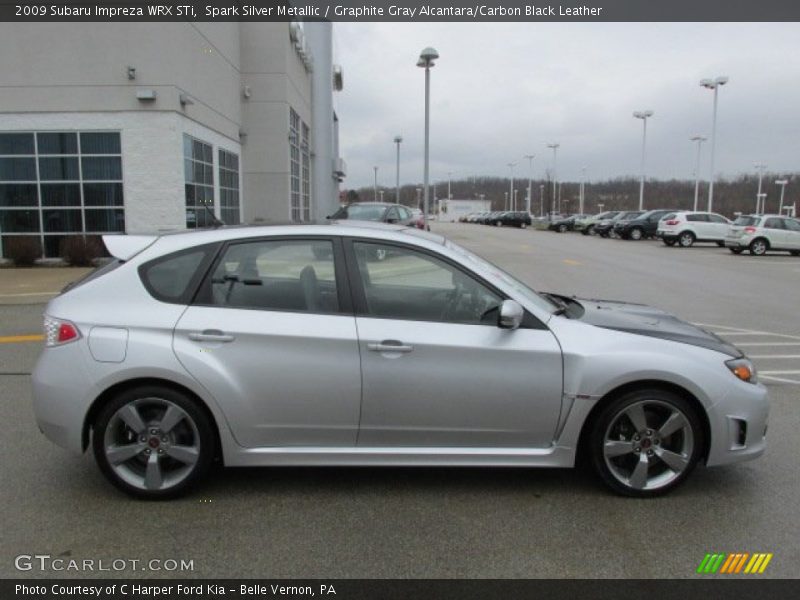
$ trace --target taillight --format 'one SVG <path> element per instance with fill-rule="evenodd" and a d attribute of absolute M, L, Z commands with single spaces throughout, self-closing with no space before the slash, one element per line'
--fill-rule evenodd
<path fill-rule="evenodd" d="M 45 316 L 44 321 L 45 347 L 52 347 L 62 345 L 79 339 L 81 335 L 79 330 L 76 325 L 68 321 L 54 318 L 49 316 Z"/>
<path fill-rule="evenodd" d="M 674 226 L 679 224 L 679 221 L 674 219 L 673 219 L 665 222 L 666 225 Z"/>
<path fill-rule="evenodd" d="M 751 226 L 749 226 L 744 228 L 744 232 L 747 233 L 751 233 L 751 234 L 756 232 L 756 228 Z"/>

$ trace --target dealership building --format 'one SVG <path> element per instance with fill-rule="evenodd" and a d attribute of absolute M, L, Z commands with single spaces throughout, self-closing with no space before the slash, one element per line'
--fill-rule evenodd
<path fill-rule="evenodd" d="M 338 123 L 334 109 L 335 91 L 342 89 L 342 69 L 333 63 L 331 23 L 179 23 L 5 23 L 0 36 L 0 236 L 4 246 L 11 237 L 28 236 L 38 240 L 44 257 L 58 257 L 65 236 L 112 233 L 149 233 L 207 226 L 215 217 L 228 224 L 306 222 L 319 220 L 338 208 L 338 186 L 345 174 L 344 162 L 338 157 Z"/>

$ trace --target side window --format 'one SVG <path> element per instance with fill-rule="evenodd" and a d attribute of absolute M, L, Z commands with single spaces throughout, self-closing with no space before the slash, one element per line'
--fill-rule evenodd
<path fill-rule="evenodd" d="M 339 306 L 336 285 L 332 242 L 327 240 L 274 240 L 238 243 L 228 246 L 205 286 L 204 302 L 216 306 L 253 309 L 327 313 L 339 311 Z"/>
<path fill-rule="evenodd" d="M 783 229 L 783 220 L 778 218 L 770 218 L 765 221 L 764 228 L 775 229 Z"/>
<path fill-rule="evenodd" d="M 400 220 L 399 210 L 395 207 L 391 207 L 388 211 L 386 219 L 387 219 L 387 222 L 396 222 Z"/>
<path fill-rule="evenodd" d="M 354 242 L 354 249 L 363 286 L 369 316 L 407 320 L 496 325 L 497 311 L 502 301 L 501 297 L 464 272 L 432 256 L 409 248 L 373 243 Z"/>
<path fill-rule="evenodd" d="M 709 219 L 712 223 L 724 224 L 728 224 L 728 220 L 721 216 L 722 215 L 714 214 L 713 213 L 708 215 Z"/>
<path fill-rule="evenodd" d="M 796 232 L 800 232 L 800 222 L 790 219 L 784 219 L 783 223 L 786 229 L 792 231 Z"/>
<path fill-rule="evenodd" d="M 686 216 L 687 221 L 692 222 L 708 222 L 708 216 L 704 214 L 690 214 Z"/>
<path fill-rule="evenodd" d="M 197 285 L 190 285 L 202 276 L 199 269 L 211 252 L 211 247 L 203 247 L 180 252 L 156 259 L 141 266 L 139 270 L 140 276 L 146 288 L 151 295 L 158 300 L 171 303 L 187 303 L 192 299 L 187 296 L 192 294 Z"/>
<path fill-rule="evenodd" d="M 400 212 L 400 216 L 402 220 L 407 220 L 411 218 L 412 218 L 412 216 L 409 210 L 404 207 L 399 207 L 398 209 Z"/>

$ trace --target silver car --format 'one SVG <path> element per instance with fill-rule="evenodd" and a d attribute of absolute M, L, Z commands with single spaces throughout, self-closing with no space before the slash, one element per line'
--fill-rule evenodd
<path fill-rule="evenodd" d="M 753 256 L 761 256 L 770 251 L 787 251 L 794 256 L 800 256 L 800 223 L 797 219 L 775 215 L 742 215 L 730 226 L 724 241 L 725 246 L 734 254 L 741 254 L 746 248 Z"/>
<path fill-rule="evenodd" d="M 584 455 L 611 490 L 631 496 L 654 496 L 682 483 L 698 462 L 721 465 L 755 458 L 764 452 L 768 410 L 767 394 L 747 357 L 718 337 L 653 308 L 619 302 L 581 299 L 537 292 L 492 265 L 440 236 L 399 226 L 342 223 L 322 226 L 244 227 L 155 236 L 106 236 L 105 243 L 117 260 L 80 281 L 48 304 L 45 319 L 46 345 L 33 374 L 34 407 L 40 429 L 54 442 L 79 454 L 91 446 L 100 469 L 116 487 L 141 498 L 175 497 L 200 479 L 215 460 L 229 466 L 386 465 L 571 467 Z"/>

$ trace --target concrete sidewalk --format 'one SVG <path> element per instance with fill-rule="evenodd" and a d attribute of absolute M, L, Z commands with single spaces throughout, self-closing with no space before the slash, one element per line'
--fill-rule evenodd
<path fill-rule="evenodd" d="M 93 269 L 91 268 L 55 267 L 33 267 L 31 268 L 6 268 L 0 269 L 0 304 L 35 304 L 45 302 L 59 293 L 62 288 L 70 282 L 80 278 Z"/>

